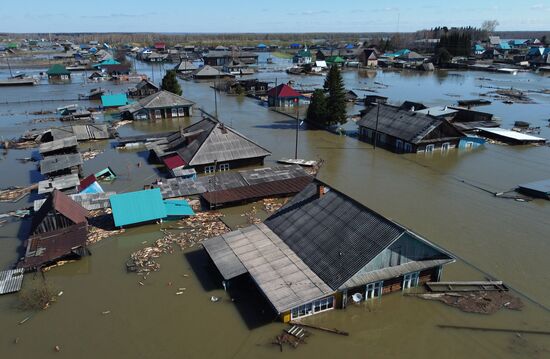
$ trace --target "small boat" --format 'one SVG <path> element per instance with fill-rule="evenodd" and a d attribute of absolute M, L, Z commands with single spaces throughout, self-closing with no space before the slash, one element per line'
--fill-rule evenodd
<path fill-rule="evenodd" d="M 306 167 L 312 167 L 316 165 L 317 165 L 317 161 L 312 160 L 296 159 L 291 159 L 283 158 L 279 160 L 276 162 L 286 164 L 298 165 Z"/>

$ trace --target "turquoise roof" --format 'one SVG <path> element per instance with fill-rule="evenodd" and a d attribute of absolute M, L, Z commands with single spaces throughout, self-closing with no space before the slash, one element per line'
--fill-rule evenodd
<path fill-rule="evenodd" d="M 127 98 L 126 94 L 121 93 L 121 94 L 102 95 L 101 98 L 103 108 L 104 107 L 117 107 L 124 106 L 129 104 L 128 98 Z"/>
<path fill-rule="evenodd" d="M 84 194 L 101 193 L 105 192 L 97 181 L 95 182 L 94 182 L 83 190 L 78 193 Z"/>
<path fill-rule="evenodd" d="M 475 44 L 474 49 L 474 51 L 481 51 L 479 52 L 485 51 L 485 49 L 482 45 L 478 44 Z"/>
<path fill-rule="evenodd" d="M 166 208 L 162 198 L 161 192 L 159 188 L 154 189 L 111 195 L 110 200 L 115 226 L 119 227 L 166 218 L 167 216 Z"/>
<path fill-rule="evenodd" d="M 510 43 L 505 42 L 501 42 L 499 45 L 499 48 L 502 50 L 510 50 L 511 48 L 509 44 Z"/>
<path fill-rule="evenodd" d="M 94 68 L 97 68 L 106 65 L 117 65 L 121 63 L 111 58 L 103 61 L 97 64 L 93 65 Z"/>
<path fill-rule="evenodd" d="M 192 208 L 186 200 L 165 200 L 164 203 L 166 210 L 168 216 L 191 216 L 195 214 Z"/>

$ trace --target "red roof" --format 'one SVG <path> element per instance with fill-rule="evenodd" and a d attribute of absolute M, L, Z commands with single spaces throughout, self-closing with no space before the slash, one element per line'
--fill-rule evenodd
<path fill-rule="evenodd" d="M 168 169 L 172 170 L 179 167 L 185 166 L 186 164 L 185 162 L 179 155 L 175 154 L 176 155 L 172 155 L 165 157 L 161 158 Z"/>
<path fill-rule="evenodd" d="M 167 45 L 163 42 L 156 42 L 154 45 L 155 48 L 158 49 L 164 49 L 166 46 Z"/>
<path fill-rule="evenodd" d="M 81 191 L 85 189 L 95 182 L 97 181 L 97 180 L 94 174 L 92 174 L 87 177 L 83 179 L 80 181 L 79 190 Z"/>
<path fill-rule="evenodd" d="M 268 97 L 288 98 L 292 98 L 301 97 L 302 95 L 295 90 L 289 86 L 285 84 L 282 84 L 278 86 L 273 88 L 268 91 Z"/>

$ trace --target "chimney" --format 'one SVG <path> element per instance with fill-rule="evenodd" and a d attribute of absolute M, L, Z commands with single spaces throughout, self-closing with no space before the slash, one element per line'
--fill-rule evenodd
<path fill-rule="evenodd" d="M 318 198 L 322 198 L 325 194 L 326 190 L 325 185 L 321 183 L 317 183 L 317 196 Z"/>

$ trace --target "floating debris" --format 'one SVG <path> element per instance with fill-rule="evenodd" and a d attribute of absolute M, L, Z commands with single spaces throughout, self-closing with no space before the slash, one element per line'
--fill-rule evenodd
<path fill-rule="evenodd" d="M 211 296 L 211 299 L 210 297 L 211 302 L 217 302 L 221 299 L 220 298 L 215 296 Z"/>
<path fill-rule="evenodd" d="M 38 188 L 38 184 L 34 184 L 27 187 L 10 187 L 0 191 L 0 202 L 17 202 L 29 194 L 33 190 Z"/>
<path fill-rule="evenodd" d="M 87 244 L 91 244 L 96 243 L 106 238 L 123 233 L 126 230 L 117 228 L 114 225 L 113 217 L 110 214 L 112 213 L 110 207 L 104 210 L 100 210 L 90 211 L 90 218 L 89 222 Z"/>
<path fill-rule="evenodd" d="M 484 314 L 493 314 L 502 309 L 519 310 L 524 306 L 520 298 L 514 296 L 508 292 L 494 291 L 479 291 L 477 292 L 456 292 L 436 293 L 416 294 L 418 297 L 429 300 L 436 300 L 457 308 L 464 312 Z"/>
<path fill-rule="evenodd" d="M 176 233 L 170 231 L 166 229 L 160 229 L 164 236 L 156 240 L 149 246 L 141 249 L 131 254 L 129 259 L 126 263 L 127 270 L 141 274 L 160 270 L 160 265 L 154 260 L 165 253 L 173 253 L 173 245 L 176 244 L 183 250 L 191 247 L 205 239 L 228 232 L 229 228 L 221 221 L 222 214 L 218 212 L 199 212 L 195 215 L 177 222 L 176 226 L 169 228 L 181 230 Z"/>
<path fill-rule="evenodd" d="M 109 310 L 105 311 L 104 311 L 100 314 L 104 315 L 107 315 L 111 313 L 111 311 Z"/>
<path fill-rule="evenodd" d="M 90 150 L 80 154 L 82 155 L 82 159 L 83 161 L 90 160 L 96 157 L 102 153 L 104 152 L 100 150 Z"/>

